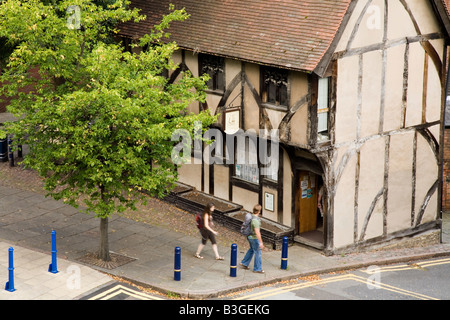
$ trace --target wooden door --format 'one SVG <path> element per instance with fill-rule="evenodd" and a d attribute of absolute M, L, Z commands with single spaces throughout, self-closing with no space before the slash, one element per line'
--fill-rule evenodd
<path fill-rule="evenodd" d="M 317 175 L 310 172 L 304 171 L 300 171 L 298 175 L 298 187 L 297 202 L 299 225 L 299 234 L 304 233 L 302 232 L 312 231 L 317 229 L 317 216 L 318 186 L 318 182 Z"/>

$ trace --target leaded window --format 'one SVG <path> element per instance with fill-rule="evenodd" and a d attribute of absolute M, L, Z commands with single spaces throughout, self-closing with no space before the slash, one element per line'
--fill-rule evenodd
<path fill-rule="evenodd" d="M 264 67 L 262 70 L 262 102 L 270 104 L 277 106 L 288 106 L 288 71 L 274 68 Z"/>
<path fill-rule="evenodd" d="M 225 91 L 225 72 L 224 74 L 225 66 L 225 62 L 223 57 L 202 54 L 199 56 L 200 66 L 200 75 L 207 74 L 211 77 L 210 78 L 207 84 L 209 90 L 222 92 Z"/>

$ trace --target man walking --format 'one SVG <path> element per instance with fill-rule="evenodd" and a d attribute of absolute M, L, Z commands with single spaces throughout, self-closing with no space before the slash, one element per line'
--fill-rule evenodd
<path fill-rule="evenodd" d="M 264 246 L 260 232 L 261 222 L 259 217 L 262 207 L 258 204 L 254 206 L 251 224 L 251 234 L 247 238 L 249 242 L 250 247 L 246 254 L 241 262 L 241 266 L 247 270 L 254 254 L 255 257 L 254 262 L 253 272 L 258 273 L 265 273 L 262 269 L 262 250 Z"/>

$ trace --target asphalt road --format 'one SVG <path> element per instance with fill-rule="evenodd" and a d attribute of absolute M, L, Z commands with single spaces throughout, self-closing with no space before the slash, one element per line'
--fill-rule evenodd
<path fill-rule="evenodd" d="M 292 281 L 259 288 L 239 295 L 232 298 L 238 300 L 450 300 L 450 292 L 450 257 L 437 259 L 387 266 L 372 266 L 367 268 L 336 274 L 321 275 L 307 279 Z"/>
<path fill-rule="evenodd" d="M 371 266 L 367 268 L 333 274 L 311 276 L 300 279 L 257 288 L 249 291 L 239 292 L 220 298 L 221 301 L 255 301 L 280 300 L 284 301 L 301 300 L 450 300 L 450 257 L 384 266 Z M 165 296 L 143 292 L 134 286 L 119 282 L 115 282 L 88 294 L 79 300 L 168 300 Z M 205 300 L 204 305 L 209 304 Z"/>
<path fill-rule="evenodd" d="M 161 300 L 168 299 L 161 295 L 155 294 L 150 294 L 143 291 L 139 289 L 134 286 L 124 283 L 120 282 L 114 282 L 96 290 L 79 298 L 79 300 Z"/>

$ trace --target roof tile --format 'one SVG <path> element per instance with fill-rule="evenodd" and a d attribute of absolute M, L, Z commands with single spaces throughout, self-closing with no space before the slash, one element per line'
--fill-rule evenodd
<path fill-rule="evenodd" d="M 132 0 L 132 6 L 142 9 L 141 13 L 147 16 L 146 20 L 137 24 L 132 22 L 127 23 L 121 26 L 121 34 L 128 37 L 139 37 L 148 32 L 152 26 L 159 22 L 163 14 L 168 13 L 169 3 L 174 4 L 176 9 L 185 8 L 190 17 L 187 21 L 173 23 L 169 31 L 172 39 L 182 48 L 254 62 L 310 72 L 314 70 L 331 44 L 338 30 L 351 1 L 345 0 L 210 0 Z"/>

